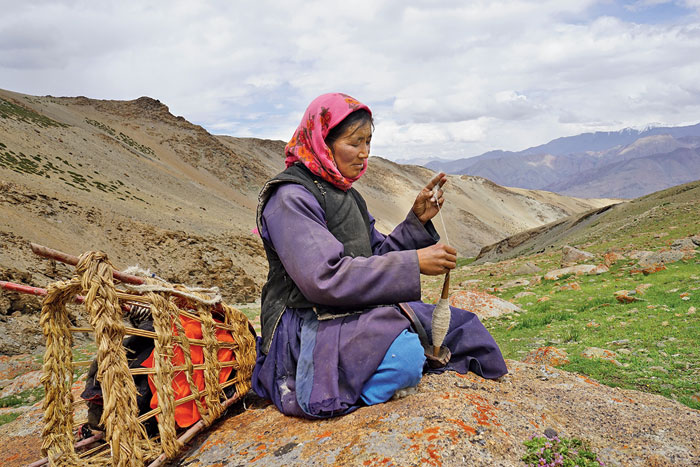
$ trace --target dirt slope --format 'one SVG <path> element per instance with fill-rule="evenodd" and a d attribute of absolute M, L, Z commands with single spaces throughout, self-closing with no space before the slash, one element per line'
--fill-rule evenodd
<path fill-rule="evenodd" d="M 267 271 L 260 240 L 254 232 L 257 194 L 264 181 L 283 169 L 284 142 L 211 135 L 204 129 L 170 113 L 165 104 L 145 96 L 131 101 L 92 100 L 84 97 L 36 97 L 0 90 L 0 280 L 22 280 L 41 287 L 68 274 L 68 270 L 33 257 L 27 243 L 35 242 L 76 255 L 95 248 L 106 252 L 119 269 L 138 264 L 171 281 L 195 285 L 219 286 L 228 302 L 251 302 L 258 297 Z M 577 200 L 543 192 L 506 189 L 479 177 L 451 176 L 444 216 L 448 238 L 463 256 L 475 255 L 481 247 L 523 230 L 610 202 L 606 200 Z M 404 166 L 373 156 L 367 175 L 357 184 L 381 230 L 387 232 L 404 219 L 418 190 L 434 175 L 431 171 L 415 166 Z M 33 308 L 19 305 L 19 297 L 7 295 L 0 316 Z"/>

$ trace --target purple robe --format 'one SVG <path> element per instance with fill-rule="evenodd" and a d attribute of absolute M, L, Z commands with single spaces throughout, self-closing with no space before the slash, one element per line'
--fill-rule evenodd
<path fill-rule="evenodd" d="M 424 226 L 412 212 L 386 237 L 374 228 L 374 219 L 370 216 L 372 257 L 343 257 L 343 246 L 326 228 L 325 213 L 313 195 L 298 184 L 284 184 L 271 196 L 263 211 L 261 236 L 273 245 L 288 274 L 308 300 L 314 303 L 363 312 L 330 319 L 318 319 L 310 309 L 287 309 L 282 316 L 266 355 L 258 348 L 258 356 L 253 375 L 253 388 L 258 395 L 270 399 L 284 414 L 314 418 L 345 414 L 361 406 L 360 395 L 364 384 L 376 370 L 394 339 L 411 324 L 395 304 L 408 301 L 430 336 L 433 305 L 420 302 L 420 272 L 416 250 L 436 243 L 439 238 L 430 222 Z M 452 307 L 452 320 L 444 342 L 453 354 L 446 368 L 464 373 L 470 370 L 486 378 L 496 378 L 508 372 L 496 342 L 473 313 Z"/>

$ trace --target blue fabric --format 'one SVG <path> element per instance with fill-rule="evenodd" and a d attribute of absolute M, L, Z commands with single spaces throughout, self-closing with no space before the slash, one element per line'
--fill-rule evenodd
<path fill-rule="evenodd" d="M 366 404 L 371 405 L 385 402 L 391 398 L 397 390 L 417 385 L 420 381 L 425 360 L 424 350 L 417 335 L 404 329 L 392 343 L 376 371 L 363 386 L 361 398 Z"/>
<path fill-rule="evenodd" d="M 301 312 L 303 323 L 301 329 L 299 358 L 297 362 L 296 381 L 296 393 L 297 401 L 302 410 L 308 415 L 313 415 L 309 408 L 309 404 L 313 387 L 314 377 L 314 351 L 316 344 L 316 339 L 319 323 L 311 309 Z"/>

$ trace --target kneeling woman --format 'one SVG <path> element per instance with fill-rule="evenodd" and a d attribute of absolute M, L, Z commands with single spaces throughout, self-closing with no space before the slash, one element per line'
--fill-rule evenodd
<path fill-rule="evenodd" d="M 335 93 L 319 96 L 309 106 L 298 129 L 286 147 L 286 170 L 265 184 L 260 194 L 257 221 L 269 263 L 269 276 L 262 293 L 262 335 L 258 342 L 258 356 L 253 376 L 253 388 L 259 396 L 271 399 L 283 414 L 312 418 L 329 417 L 348 413 L 361 406 L 387 401 L 400 389 L 417 385 L 424 371 L 432 371 L 425 360 L 423 347 L 407 316 L 401 310 L 398 303 L 407 302 L 429 335 L 433 305 L 420 302 L 420 274 L 441 275 L 456 266 L 456 250 L 437 242 L 439 238 L 430 220 L 439 212 L 432 196 L 435 189 L 440 206 L 443 202 L 441 186 L 447 181 L 444 173 L 434 177 L 418 195 L 407 217 L 388 237 L 378 232 L 361 195 L 350 186 L 366 171 L 373 128 L 370 108 L 345 94 Z M 485 378 L 496 378 L 508 372 L 497 344 L 473 313 L 452 307 L 452 319 L 444 344 L 451 352 L 451 358 L 443 368 L 465 373 L 471 370 Z"/>

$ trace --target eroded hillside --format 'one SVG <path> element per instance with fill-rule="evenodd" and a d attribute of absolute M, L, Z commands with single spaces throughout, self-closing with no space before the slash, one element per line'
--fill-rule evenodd
<path fill-rule="evenodd" d="M 283 169 L 284 142 L 210 135 L 205 129 L 171 113 L 165 104 L 145 96 L 131 101 L 92 100 L 84 97 L 64 98 L 31 96 L 0 90 L 0 234 L 3 242 L 0 251 L 0 280 L 21 280 L 41 287 L 67 275 L 70 271 L 32 256 L 28 244 L 32 241 L 76 255 L 88 250 L 104 250 L 118 269 L 138 264 L 171 281 L 196 285 L 219 286 L 225 299 L 231 302 L 249 302 L 257 299 L 267 271 L 261 243 L 254 231 L 257 194 L 264 181 Z M 480 248 L 522 230 L 609 203 L 605 200 L 580 200 L 543 192 L 506 189 L 480 177 L 451 176 L 443 216 L 449 239 L 462 256 L 474 256 Z M 381 230 L 388 231 L 404 219 L 418 190 L 435 174 L 418 166 L 404 166 L 373 156 L 366 176 L 357 184 Z M 3 316 L 19 311 L 24 314 L 39 307 L 6 295 Z"/>

